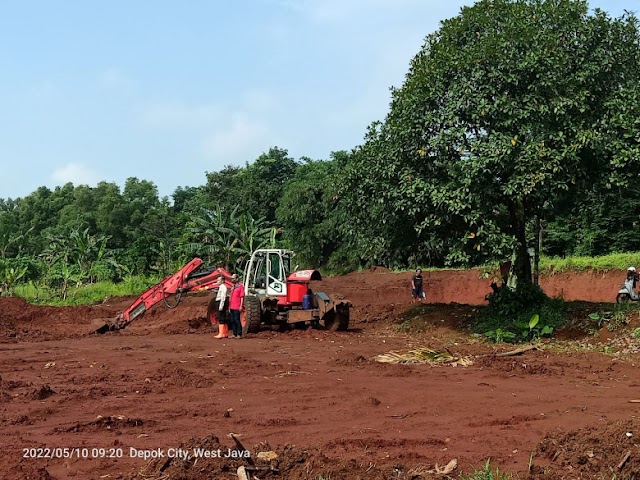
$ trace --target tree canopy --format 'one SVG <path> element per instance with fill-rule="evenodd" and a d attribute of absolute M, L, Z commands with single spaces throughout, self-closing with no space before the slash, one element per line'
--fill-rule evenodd
<path fill-rule="evenodd" d="M 353 214 L 358 217 L 362 228 L 378 232 L 387 251 L 395 251 L 393 231 L 415 243 L 413 250 L 423 262 L 429 253 L 446 254 L 447 263 L 466 262 L 482 256 L 505 256 L 515 248 L 517 273 L 525 281 L 531 277 L 527 251 L 526 224 L 531 218 L 554 208 L 565 193 L 581 196 L 595 179 L 602 179 L 602 189 L 626 184 L 632 177 L 637 179 L 639 138 L 637 118 L 640 64 L 638 21 L 628 13 L 616 20 L 597 10 L 590 15 L 587 2 L 571 0 L 484 0 L 462 10 L 459 16 L 443 22 L 440 29 L 428 37 L 422 49 L 413 59 L 404 85 L 393 92 L 390 112 L 383 123 L 371 127 L 366 143 L 357 150 L 347 189 Z M 429 241 L 432 231 L 441 239 L 443 226 L 458 239 L 455 243 Z M 375 225 L 377 219 L 388 228 Z"/>

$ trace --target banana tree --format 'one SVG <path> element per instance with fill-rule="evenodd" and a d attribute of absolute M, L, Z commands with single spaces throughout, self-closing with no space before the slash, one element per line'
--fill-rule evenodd
<path fill-rule="evenodd" d="M 192 236 L 192 241 L 186 244 L 186 249 L 190 252 L 203 256 L 210 261 L 224 264 L 228 268 L 234 263 L 236 256 L 236 250 L 238 242 L 238 207 L 228 211 L 219 205 L 213 210 L 203 210 L 200 216 L 194 216 L 191 220 L 193 226 L 187 229 Z"/>
<path fill-rule="evenodd" d="M 236 250 L 238 254 L 236 258 L 236 263 L 242 265 L 251 255 L 256 249 L 275 246 L 275 228 L 269 226 L 264 216 L 256 219 L 248 212 L 243 214 L 239 217 L 237 235 L 238 233 L 238 246 Z"/>
<path fill-rule="evenodd" d="M 72 246 L 72 256 L 79 269 L 78 275 L 81 280 L 88 280 L 90 284 L 95 281 L 96 277 L 95 272 L 96 264 L 101 261 L 107 252 L 106 245 L 109 237 L 102 235 L 93 235 L 89 234 L 89 227 L 83 230 L 77 229 L 72 230 L 71 234 Z"/>
<path fill-rule="evenodd" d="M 60 296 L 63 301 L 67 299 L 69 288 L 73 282 L 78 286 L 81 282 L 81 278 L 75 265 L 70 265 L 64 262 L 58 262 L 50 274 L 49 279 L 57 283 L 60 290 Z"/>
<path fill-rule="evenodd" d="M 16 284 L 24 277 L 28 269 L 28 266 L 18 267 L 3 265 L 0 268 L 0 284 L 2 287 L 0 290 L 0 295 L 9 296 L 13 296 L 14 294 Z"/>

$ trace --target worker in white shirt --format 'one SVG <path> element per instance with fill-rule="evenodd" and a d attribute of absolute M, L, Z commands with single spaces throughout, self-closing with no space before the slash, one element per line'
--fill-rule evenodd
<path fill-rule="evenodd" d="M 228 290 L 225 281 L 224 276 L 220 276 L 218 279 L 218 290 L 215 301 L 215 304 L 218 310 L 218 334 L 213 338 L 227 338 L 228 332 L 228 318 L 227 320 L 228 302 L 227 294 Z"/>

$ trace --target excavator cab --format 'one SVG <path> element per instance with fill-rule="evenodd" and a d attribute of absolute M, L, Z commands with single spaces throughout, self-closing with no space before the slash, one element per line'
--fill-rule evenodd
<path fill-rule="evenodd" d="M 294 255 L 292 251 L 281 249 L 260 249 L 255 251 L 247 265 L 245 272 L 245 292 L 253 294 L 282 297 L 287 295 L 287 285 L 286 280 L 291 270 L 291 260 Z"/>

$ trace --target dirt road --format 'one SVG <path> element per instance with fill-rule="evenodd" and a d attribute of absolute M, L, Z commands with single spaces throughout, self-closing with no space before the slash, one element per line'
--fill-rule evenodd
<path fill-rule="evenodd" d="M 640 385 L 633 356 L 621 359 L 593 352 L 580 352 L 559 341 L 515 357 L 494 357 L 493 347 L 471 338 L 465 328 L 476 306 L 429 304 L 419 311 L 426 333 L 411 337 L 398 331 L 396 316 L 408 306 L 402 292 L 404 277 L 378 270 L 325 281 L 325 288 L 343 292 L 354 301 L 351 331 L 342 333 L 313 330 L 279 333 L 267 331 L 239 340 L 215 340 L 205 320 L 206 299 L 191 296 L 176 310 L 158 307 L 122 332 L 98 336 L 84 335 L 91 321 L 121 311 L 132 299 L 118 299 L 100 306 L 62 309 L 30 306 L 17 299 L 0 298 L 0 449 L 1 478 L 234 478 L 237 465 L 248 465 L 245 459 L 211 457 L 218 447 L 223 455 L 235 443 L 227 435 L 234 432 L 253 456 L 259 451 L 275 450 L 280 456 L 270 464 L 280 473 L 261 473 L 260 478 L 431 478 L 426 472 L 456 459 L 458 466 L 453 475 L 479 467 L 488 459 L 502 470 L 521 472 L 524 478 L 596 478 L 599 473 L 639 473 L 640 403 Z M 372 359 L 378 354 L 424 345 L 470 357 L 474 363 L 468 367 L 381 364 Z M 161 456 L 155 460 L 140 458 L 144 454 Z M 388 289 L 399 294 L 389 302 Z M 206 450 L 210 457 L 193 458 Z M 632 453 L 618 469 L 627 451 Z M 179 457 L 188 450 L 190 459 Z"/>

